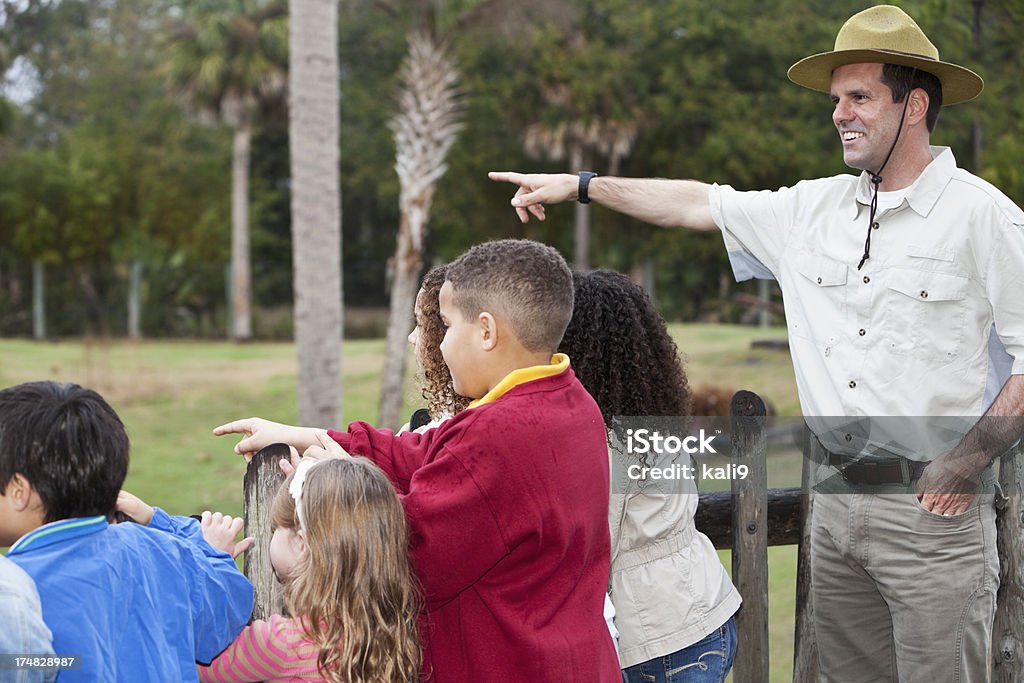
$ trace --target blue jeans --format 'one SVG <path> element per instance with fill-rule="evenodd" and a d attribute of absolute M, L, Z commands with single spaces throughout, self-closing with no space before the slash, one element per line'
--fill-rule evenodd
<path fill-rule="evenodd" d="M 733 664 L 735 656 L 737 640 L 735 617 L 731 617 L 724 625 L 714 631 L 702 640 L 677 652 L 623 669 L 623 683 L 723 683 Z"/>

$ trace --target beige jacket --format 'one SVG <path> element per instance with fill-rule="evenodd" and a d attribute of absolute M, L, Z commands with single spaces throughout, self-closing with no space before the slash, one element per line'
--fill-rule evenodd
<path fill-rule="evenodd" d="M 635 468 L 631 478 L 628 466 L 638 464 L 637 455 L 627 455 L 624 448 L 613 438 L 610 450 L 611 492 L 609 508 L 612 559 L 609 592 L 616 611 L 615 625 L 619 632 L 620 664 L 624 668 L 675 652 L 699 641 L 726 622 L 739 608 L 741 599 L 709 539 L 694 528 L 694 515 L 699 501 L 695 481 L 637 480 Z M 688 455 L 682 454 L 676 459 L 679 464 L 693 464 Z"/>

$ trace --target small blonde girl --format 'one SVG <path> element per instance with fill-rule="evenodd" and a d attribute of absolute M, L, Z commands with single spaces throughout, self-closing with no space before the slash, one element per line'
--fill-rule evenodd
<path fill-rule="evenodd" d="M 291 618 L 274 615 L 267 621 L 258 620 L 247 626 L 235 641 L 207 667 L 200 667 L 200 680 L 211 682 L 283 681 L 330 681 L 340 683 L 409 682 L 418 680 L 421 658 L 416 622 L 419 609 L 415 583 L 408 558 L 408 533 L 403 509 L 387 477 L 367 459 L 355 457 L 318 461 L 303 460 L 280 488 L 272 506 L 273 536 L 269 550 L 274 570 L 282 584 L 285 605 Z"/>

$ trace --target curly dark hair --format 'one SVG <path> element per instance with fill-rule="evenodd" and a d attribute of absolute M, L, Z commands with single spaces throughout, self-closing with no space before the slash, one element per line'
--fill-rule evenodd
<path fill-rule="evenodd" d="M 452 377 L 440 350 L 440 344 L 445 334 L 445 327 L 440 316 L 438 293 L 447 277 L 448 265 L 439 265 L 427 272 L 421 283 L 421 291 L 417 297 L 416 322 L 419 329 L 418 356 L 417 360 L 420 368 L 422 396 L 427 400 L 427 408 L 432 419 L 437 419 L 445 415 L 454 415 L 467 407 L 471 400 L 455 392 Z"/>
<path fill-rule="evenodd" d="M 606 426 L 611 429 L 613 416 L 682 416 L 691 414 L 692 394 L 677 348 L 668 331 L 665 321 L 643 289 L 624 275 L 610 270 L 601 269 L 574 273 L 575 304 L 572 317 L 558 349 L 569 356 L 574 372 L 600 407 Z"/>

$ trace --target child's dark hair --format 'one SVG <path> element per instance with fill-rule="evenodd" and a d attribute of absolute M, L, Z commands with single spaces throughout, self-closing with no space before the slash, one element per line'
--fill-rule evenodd
<path fill-rule="evenodd" d="M 439 265 L 427 272 L 422 281 L 421 286 L 422 293 L 418 298 L 418 303 L 416 323 L 419 328 L 419 347 L 421 351 L 418 360 L 423 378 L 421 391 L 428 404 L 427 408 L 431 418 L 435 419 L 456 414 L 468 406 L 471 400 L 456 393 L 450 371 L 440 351 L 440 345 L 445 335 L 446 329 L 440 315 L 439 292 L 447 276 L 448 265 Z"/>
<path fill-rule="evenodd" d="M 620 273 L 602 269 L 573 273 L 575 303 L 573 314 L 558 350 L 568 355 L 575 374 L 600 407 L 606 426 L 611 429 L 613 416 L 681 416 L 689 414 L 692 403 L 691 391 L 675 344 L 668 332 L 665 322 L 644 289 Z"/>
<path fill-rule="evenodd" d="M 474 318 L 484 310 L 504 317 L 509 323 L 520 344 L 530 352 L 554 352 L 572 315 L 573 292 L 571 271 L 563 258 L 554 248 L 535 241 L 506 239 L 487 242 L 473 247 L 448 266 L 447 280 L 452 284 L 453 302 L 465 318 Z"/>
<path fill-rule="evenodd" d="M 37 492 L 45 509 L 45 523 L 68 518 L 102 515 L 107 517 L 114 511 L 118 493 L 127 474 L 129 458 L 129 442 L 123 423 L 108 403 L 96 392 L 78 385 L 43 381 L 22 384 L 0 391 L 0 491 L 18 473 L 22 474 Z"/>

